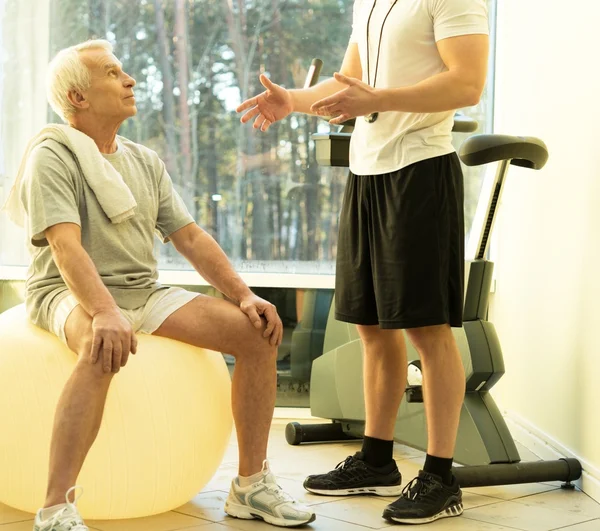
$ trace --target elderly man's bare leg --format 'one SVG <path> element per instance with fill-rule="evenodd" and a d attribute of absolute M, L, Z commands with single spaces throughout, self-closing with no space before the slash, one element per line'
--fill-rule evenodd
<path fill-rule="evenodd" d="M 249 476 L 259 472 L 266 457 L 268 437 L 274 408 L 276 391 L 276 355 L 277 349 L 269 344 L 268 339 L 262 338 L 262 331 L 253 327 L 248 317 L 236 306 L 226 301 L 205 296 L 199 296 L 172 314 L 154 334 L 179 340 L 197 346 L 233 355 L 236 361 L 233 377 L 232 398 L 232 406 L 240 451 L 239 473 L 243 476 Z"/>
<path fill-rule="evenodd" d="M 268 509 L 260 518 L 277 525 L 298 525 L 314 520 L 314 513 L 280 492 L 273 477 L 263 464 L 267 457 L 267 446 L 276 393 L 276 349 L 262 335 L 263 330 L 255 329 L 249 319 L 236 305 L 223 300 L 200 295 L 168 317 L 154 334 L 236 356 L 236 364 L 233 378 L 232 405 L 240 452 L 239 478 L 234 479 L 232 490 L 236 490 L 236 500 L 255 498 L 257 488 L 265 491 L 258 511 Z M 65 503 L 65 493 L 74 485 L 100 427 L 107 393 L 114 373 L 104 373 L 100 362 L 93 365 L 88 362 L 88 341 L 91 336 L 91 319 L 79 305 L 69 316 L 65 328 L 70 348 L 81 356 L 61 396 L 57 410 L 52 440 L 48 491 L 45 508 L 60 506 Z M 236 504 L 228 500 L 230 514 L 243 518 L 251 518 L 258 514 L 256 508 L 249 509 L 244 503 Z M 50 514 L 42 513 L 39 520 L 45 520 Z M 273 496 L 273 503 L 269 504 L 268 496 Z"/>
<path fill-rule="evenodd" d="M 234 479 L 224 509 L 231 516 L 246 519 L 259 518 L 271 524 L 282 526 L 295 526 L 311 522 L 316 518 L 313 511 L 299 504 L 281 490 L 268 467 L 262 465 L 266 461 L 268 438 L 275 403 L 276 387 L 276 349 L 262 335 L 263 329 L 255 329 L 249 319 L 237 306 L 226 301 L 203 296 L 199 296 L 172 314 L 155 333 L 191 344 L 234 355 L 236 362 L 233 376 L 232 405 L 239 447 L 239 477 Z"/>
<path fill-rule="evenodd" d="M 50 507 L 65 503 L 65 494 L 75 483 L 86 456 L 96 437 L 100 427 L 107 394 L 114 373 L 104 373 L 101 361 L 93 365 L 89 363 L 86 349 L 92 334 L 91 327 L 92 320 L 80 306 L 76 306 L 65 323 L 65 331 L 69 346 L 79 357 L 78 363 L 67 382 L 58 402 L 54 423 L 50 453 L 49 477 L 47 495 L 44 507 Z"/>

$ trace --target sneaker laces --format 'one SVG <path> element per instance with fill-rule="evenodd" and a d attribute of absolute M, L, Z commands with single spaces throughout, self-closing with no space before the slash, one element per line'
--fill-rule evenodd
<path fill-rule="evenodd" d="M 275 496 L 277 500 L 282 502 L 289 503 L 296 503 L 296 500 L 284 491 L 280 486 L 275 483 L 265 483 L 267 490 Z"/>
<path fill-rule="evenodd" d="M 278 501 L 292 503 L 296 503 L 295 499 L 285 492 L 277 483 L 275 478 L 271 472 L 268 460 L 265 459 L 262 464 L 262 470 L 264 475 L 262 480 L 268 492 L 272 493 Z"/>
<path fill-rule="evenodd" d="M 69 489 L 65 495 L 66 501 L 66 507 L 61 510 L 52 517 L 50 529 L 52 529 L 58 525 L 69 531 L 89 531 L 89 529 L 84 523 L 77 509 L 76 504 L 83 494 L 83 488 L 79 486 L 74 486 Z M 69 495 L 78 489 L 81 491 L 78 497 L 75 493 L 73 502 L 69 502 Z"/>
<path fill-rule="evenodd" d="M 348 457 L 343 461 L 336 465 L 335 469 L 330 472 L 330 475 L 341 478 L 350 478 L 355 470 L 361 466 L 358 464 L 363 462 L 354 455 Z"/>
<path fill-rule="evenodd" d="M 427 475 L 428 476 L 420 476 L 416 477 L 409 483 L 405 486 L 402 492 L 402 497 L 414 501 L 419 497 L 425 499 L 431 497 L 431 493 L 435 490 L 436 484 L 433 478 Z"/>

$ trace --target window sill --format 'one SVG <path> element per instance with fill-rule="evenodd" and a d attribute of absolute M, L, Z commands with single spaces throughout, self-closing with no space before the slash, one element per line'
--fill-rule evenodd
<path fill-rule="evenodd" d="M 335 275 L 325 274 L 270 273 L 266 272 L 243 272 L 239 274 L 249 287 L 297 288 L 302 289 L 335 289 Z M 209 286 L 209 284 L 197 272 L 189 270 L 159 270 L 159 282 L 169 285 Z M 0 280 L 26 280 L 27 266 L 0 266 Z"/>

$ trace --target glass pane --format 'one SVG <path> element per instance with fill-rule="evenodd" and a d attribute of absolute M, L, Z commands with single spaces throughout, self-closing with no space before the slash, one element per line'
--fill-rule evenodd
<path fill-rule="evenodd" d="M 337 223 L 347 172 L 344 168 L 318 167 L 310 134 L 328 125 L 319 118 L 296 114 L 272 126 L 266 134 L 241 125 L 235 108 L 242 99 L 260 92 L 259 72 L 287 87 L 302 87 L 313 56 L 324 60 L 323 77 L 338 69 L 350 36 L 353 0 L 282 2 L 278 0 L 264 0 L 233 3 L 202 0 L 185 2 L 92 0 L 88 3 L 53 0 L 51 4 L 50 54 L 86 38 L 103 37 L 114 43 L 116 55 L 123 61 L 126 71 L 137 80 L 136 93 L 138 116 L 124 123 L 119 133 L 156 150 L 165 161 L 176 187 L 199 224 L 214 236 L 240 271 L 259 271 L 333 274 L 337 236 Z M 465 168 L 465 226 L 470 227 L 482 182 L 482 168 Z M 157 245 L 161 269 L 190 269 L 190 265 L 169 245 Z M 480 131 L 486 131 L 490 120 L 488 91 L 478 106 L 462 111 L 480 121 Z M 455 143 L 458 147 L 465 135 L 456 135 Z M 50 122 L 58 118 L 49 112 Z"/>
<path fill-rule="evenodd" d="M 242 126 L 235 110 L 240 101 L 263 90 L 257 77 L 263 72 L 285 87 L 302 87 L 312 58 L 319 55 L 326 65 L 323 75 L 331 75 L 345 53 L 351 27 L 352 0 L 287 3 L 276 0 L 230 2 L 94 1 L 87 3 L 54 0 L 51 5 L 51 56 L 63 47 L 95 36 L 114 42 L 116 55 L 124 62 L 124 69 L 138 81 L 135 88 L 138 116 L 124 123 L 119 133 L 156 150 L 165 162 L 176 186 L 198 223 L 216 238 L 240 271 L 333 273 L 338 215 L 347 172 L 341 169 L 320 169 L 316 163 L 311 133 L 317 130 L 318 118 L 296 114 L 271 127 L 267 134 L 254 131 L 250 125 Z M 161 269 L 190 269 L 189 263 L 170 246 L 157 245 Z M 340 21 L 333 32 L 331 19 Z"/>
<path fill-rule="evenodd" d="M 330 76 L 339 67 L 350 36 L 353 0 L 247 0 L 236 2 L 205 0 L 166 1 L 158 0 L 51 0 L 49 18 L 49 58 L 61 49 L 90 38 L 105 38 L 114 43 L 116 55 L 124 62 L 124 69 L 138 81 L 135 90 L 139 115 L 123 124 L 120 134 L 154 149 L 165 161 L 176 187 L 199 224 L 217 239 L 238 270 L 250 272 L 334 274 L 338 223 L 347 169 L 317 166 L 311 133 L 329 128 L 321 119 L 296 114 L 271 127 L 265 135 L 240 124 L 235 108 L 241 100 L 262 91 L 257 75 L 262 72 L 286 87 L 302 87 L 313 56 L 324 60 L 323 76 Z M 308 386 L 312 359 L 322 353 L 322 341 L 332 290 L 255 289 L 262 296 L 277 304 L 287 331 L 278 359 L 279 386 L 278 405 L 308 405 Z M 19 121 L 19 109 L 27 109 L 32 99 L 24 89 L 40 70 L 12 36 L 22 26 L 35 33 L 43 23 L 31 13 L 34 0 L 3 0 L 0 39 L 0 96 L 2 100 L 1 130 L 5 136 Z M 0 218 L 0 265 L 27 265 L 22 236 L 2 214 Z M 467 229 L 471 224 L 486 169 L 465 167 L 465 220 Z M 491 61 L 489 82 L 480 105 L 461 111 L 479 121 L 479 133 L 492 131 L 493 65 Z M 188 269 L 192 268 L 173 248 L 157 243 L 161 269 Z M 14 176 L 4 173 L 7 152 L 0 152 L 0 199 Z M 36 112 L 40 121 L 59 122 L 49 110 Z M 467 135 L 455 135 L 454 142 L 457 149 Z M 212 288 L 192 288 L 210 293 Z M 496 0 L 489 0 L 491 14 Z"/>

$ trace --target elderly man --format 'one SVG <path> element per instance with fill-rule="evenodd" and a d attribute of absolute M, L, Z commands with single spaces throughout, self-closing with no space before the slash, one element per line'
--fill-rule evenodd
<path fill-rule="evenodd" d="M 111 381 L 136 350 L 136 333 L 155 334 L 233 355 L 236 360 L 232 391 L 232 405 L 239 446 L 239 475 L 233 480 L 225 508 L 229 515 L 244 519 L 259 518 L 278 526 L 300 525 L 313 521 L 316 515 L 280 490 L 266 462 L 267 445 L 276 392 L 276 352 L 282 336 L 282 324 L 275 307 L 254 294 L 233 269 L 219 245 L 194 222 L 174 188 L 163 163 L 154 151 L 116 135 L 123 121 L 136 114 L 135 81 L 125 73 L 107 41 L 90 41 L 61 51 L 50 63 L 48 95 L 51 106 L 66 121 L 65 132 L 89 143 L 118 191 L 111 202 L 111 187 L 97 184 L 85 171 L 85 154 L 78 154 L 57 139 L 47 138 L 31 146 L 17 196 L 26 215 L 32 262 L 26 290 L 26 301 L 31 321 L 62 338 L 79 359 L 63 391 L 57 407 L 51 445 L 49 478 L 46 502 L 35 518 L 34 531 L 87 530 L 71 496 L 80 470 L 100 428 L 106 397 Z M 233 302 L 159 285 L 153 247 L 155 230 L 165 242 L 170 241 L 206 280 Z M 111 203 L 130 201 L 131 211 L 107 216 Z"/>

